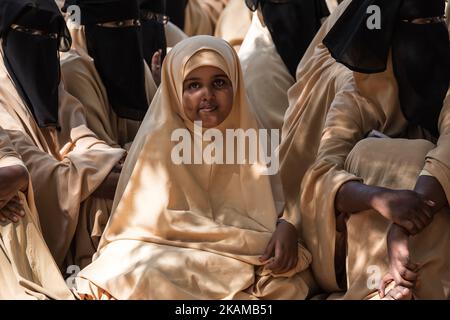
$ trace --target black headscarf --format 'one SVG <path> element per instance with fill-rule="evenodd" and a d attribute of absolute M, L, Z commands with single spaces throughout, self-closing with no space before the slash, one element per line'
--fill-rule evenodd
<path fill-rule="evenodd" d="M 19 94 L 32 113 L 39 127 L 58 127 L 58 90 L 60 79 L 60 68 L 58 50 L 65 51 L 70 50 L 71 40 L 70 35 L 60 11 L 53 0 L 1 0 L 0 5 L 0 35 L 4 54 L 3 59 L 7 70 L 12 79 Z M 13 28 L 13 24 L 19 26 Z"/>
<path fill-rule="evenodd" d="M 71 5 L 79 5 L 81 13 L 81 24 L 85 26 L 85 31 L 88 53 L 93 58 L 97 70 L 106 88 L 109 101 L 116 114 L 120 117 L 140 121 L 144 117 L 149 105 L 146 94 L 145 79 L 145 69 L 143 56 L 141 28 L 139 25 L 113 28 L 101 26 L 97 24 L 108 22 L 129 20 L 133 19 L 137 21 L 139 17 L 139 10 L 137 0 L 65 0 L 64 11 Z"/>
<path fill-rule="evenodd" d="M 162 51 L 161 61 L 163 60 L 166 54 L 167 43 L 166 42 L 164 23 L 156 19 L 152 14 L 156 14 L 165 15 L 166 11 L 166 0 L 139 0 L 140 4 L 141 22 L 142 27 L 143 49 L 144 58 L 150 67 L 153 54 L 159 50 Z"/>
<path fill-rule="evenodd" d="M 292 76 L 295 77 L 297 67 L 306 50 L 317 32 L 321 26 L 321 19 L 328 16 L 329 12 L 325 0 L 246 0 L 246 3 L 250 10 L 256 10 L 260 4 L 264 21 L 270 32 L 274 43 L 277 50 Z"/>
<path fill-rule="evenodd" d="M 368 73 L 385 72 L 389 53 L 391 49 L 394 73 L 399 87 L 399 98 L 403 114 L 410 123 L 421 126 L 434 135 L 438 136 L 438 120 L 450 82 L 450 47 L 448 30 L 444 22 L 437 23 L 421 24 L 411 23 L 413 19 L 423 18 L 440 17 L 444 16 L 445 0 L 353 0 L 323 41 L 335 59 L 355 72 Z M 380 9 L 381 29 L 371 29 L 367 27 L 367 20 L 374 12 L 366 13 L 370 5 L 377 5 Z"/>
<path fill-rule="evenodd" d="M 176 25 L 182 30 L 184 30 L 185 18 L 185 12 L 188 1 L 189 0 L 168 0 L 166 3 L 166 13 L 169 17 L 171 22 L 172 22 Z"/>

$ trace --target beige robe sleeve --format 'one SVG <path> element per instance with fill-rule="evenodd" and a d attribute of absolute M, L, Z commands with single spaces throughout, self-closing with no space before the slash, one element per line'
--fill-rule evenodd
<path fill-rule="evenodd" d="M 55 262 L 52 257 L 42 237 L 37 213 L 34 204 L 33 191 L 31 183 L 26 194 L 19 192 L 19 196 L 24 205 L 25 216 L 16 223 L 0 223 L 0 299 L 71 299 L 73 296 L 64 281 Z M 25 166 L 14 149 L 6 132 L 0 129 L 0 168 L 16 165 Z"/>
<path fill-rule="evenodd" d="M 68 149 L 70 151 L 58 158 L 42 150 L 26 133 L 23 128 L 4 108 L 0 108 L 0 114 L 1 124 L 10 138 L 16 152 L 21 155 L 22 159 L 30 173 L 33 183 L 36 199 L 36 204 L 40 211 L 40 218 L 44 236 L 57 263 L 61 265 L 66 254 L 77 225 L 79 212 L 81 203 L 89 197 L 123 156 L 125 150 L 112 148 L 97 150 L 98 140 L 91 137 L 87 137 L 74 141 Z M 87 147 L 92 143 L 92 148 Z"/>
<path fill-rule="evenodd" d="M 335 275 L 335 266 L 334 259 L 335 255 L 336 223 L 335 196 L 341 186 L 345 183 L 353 180 L 360 181 L 361 179 L 345 171 L 344 166 L 347 156 L 358 141 L 364 138 L 372 129 L 380 129 L 380 120 L 383 116 L 382 112 L 358 94 L 354 88 L 354 84 L 350 83 L 336 95 L 328 113 L 316 160 L 307 172 L 302 183 L 300 203 L 302 235 L 313 255 L 313 270 L 320 285 L 327 291 L 340 291 Z"/>
<path fill-rule="evenodd" d="M 438 180 L 446 193 L 447 200 L 450 204 L 450 91 L 449 91 L 445 100 L 443 109 L 440 116 L 439 125 L 440 136 L 437 143 L 437 147 L 428 153 L 424 169 Z"/>

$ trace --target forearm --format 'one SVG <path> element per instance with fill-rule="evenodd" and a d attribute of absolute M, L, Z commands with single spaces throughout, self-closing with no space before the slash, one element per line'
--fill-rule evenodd
<path fill-rule="evenodd" d="M 351 181 L 342 185 L 337 194 L 335 202 L 336 214 L 341 213 L 347 213 L 351 214 L 371 209 L 374 208 L 372 204 L 378 193 L 384 189 L 380 187 L 369 186 L 357 181 Z"/>
<path fill-rule="evenodd" d="M 414 191 L 424 196 L 428 200 L 434 201 L 435 205 L 432 210 L 435 213 L 439 211 L 446 206 L 448 206 L 448 200 L 445 192 L 438 180 L 432 176 L 420 176 L 417 181 Z"/>
<path fill-rule="evenodd" d="M 0 177 L 1 175 L 0 182 L 0 190 L 10 190 L 21 191 L 23 192 L 27 190 L 28 186 L 29 177 L 27 169 L 21 165 L 11 165 L 13 166 L 4 167 L 0 169 L 1 170 Z"/>

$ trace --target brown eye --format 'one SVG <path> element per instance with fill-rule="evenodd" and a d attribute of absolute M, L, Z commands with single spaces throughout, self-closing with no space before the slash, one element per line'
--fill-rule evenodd
<path fill-rule="evenodd" d="M 197 82 L 193 82 L 189 84 L 188 87 L 189 90 L 196 90 L 200 88 L 200 84 Z"/>
<path fill-rule="evenodd" d="M 213 82 L 215 88 L 221 89 L 222 88 L 226 85 L 226 82 L 222 79 L 218 79 Z"/>

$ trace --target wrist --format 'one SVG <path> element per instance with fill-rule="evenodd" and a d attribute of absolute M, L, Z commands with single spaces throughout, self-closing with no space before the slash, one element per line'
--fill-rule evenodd
<path fill-rule="evenodd" d="M 367 201 L 367 206 L 376 211 L 380 211 L 380 207 L 382 204 L 383 199 L 386 194 L 392 190 L 386 188 L 380 187 L 372 187 L 370 191 L 368 192 Z"/>

